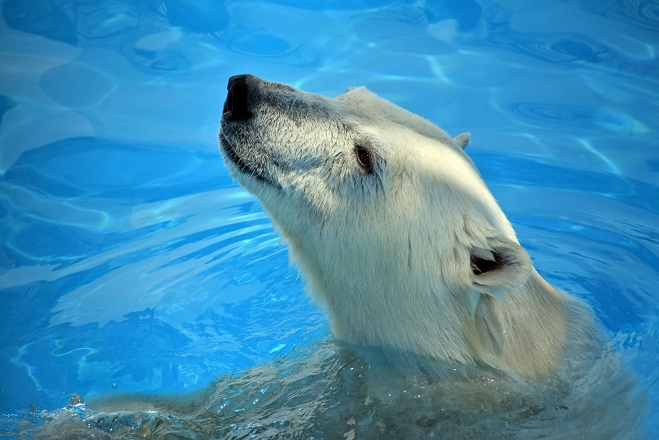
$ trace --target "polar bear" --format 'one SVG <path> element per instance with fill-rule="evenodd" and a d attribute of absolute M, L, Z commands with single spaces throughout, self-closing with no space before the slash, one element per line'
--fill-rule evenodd
<path fill-rule="evenodd" d="M 364 88 L 355 88 L 332 100 L 246 74 L 230 78 L 220 137 L 221 151 L 234 178 L 258 199 L 281 232 L 308 283 L 309 293 L 327 309 L 334 337 L 351 343 L 393 347 L 432 358 L 467 364 L 484 364 L 529 378 L 553 372 L 564 353 L 570 326 L 576 326 L 582 338 L 593 338 L 594 326 L 585 305 L 552 287 L 536 272 L 525 250 L 518 243 L 515 232 L 464 150 L 469 141 L 468 132 L 453 138 L 432 123 L 376 96 Z"/>
<path fill-rule="evenodd" d="M 81 421 L 79 408 L 67 408 L 50 414 L 45 424 L 37 429 L 35 438 L 226 438 L 464 438 L 639 439 L 646 412 L 645 396 L 635 389 L 637 383 L 605 341 L 586 304 L 553 288 L 538 275 L 512 228 L 464 150 L 469 142 L 468 133 L 452 138 L 436 126 L 358 87 L 332 100 L 248 75 L 232 76 L 221 122 L 220 145 L 226 164 L 239 183 L 257 197 L 283 235 L 308 284 L 309 293 L 327 308 L 335 340 L 318 341 L 287 358 L 222 378 L 197 393 L 179 396 L 127 395 L 97 396 Z"/>
<path fill-rule="evenodd" d="M 411 401 L 397 406 L 400 416 L 384 416 L 372 423 L 393 426 L 404 420 L 411 422 L 400 432 L 428 423 L 414 419 L 425 410 L 436 417 L 450 406 L 462 421 L 493 415 L 499 420 L 493 424 L 476 422 L 465 431 L 461 421 L 447 429 L 471 438 L 510 437 L 504 430 L 510 428 L 510 436 L 561 438 L 635 438 L 645 413 L 645 397 L 635 391 L 635 381 L 606 342 L 587 304 L 552 287 L 538 274 L 507 219 L 464 150 L 471 138 L 467 132 L 452 138 L 436 125 L 379 97 L 361 86 L 335 98 L 327 98 L 247 74 L 230 77 L 219 137 L 220 149 L 231 173 L 245 189 L 257 197 L 288 245 L 291 256 L 306 280 L 309 294 L 326 308 L 335 340 L 361 347 L 391 348 L 426 372 L 440 366 L 425 387 L 431 402 L 413 411 Z M 378 395 L 378 383 L 396 383 L 408 390 L 409 366 L 387 370 L 367 385 L 362 398 Z M 471 372 L 451 378 L 456 366 L 472 367 Z M 529 403 L 524 410 L 513 409 L 512 401 Z M 365 410 L 356 404 L 347 413 Z"/>

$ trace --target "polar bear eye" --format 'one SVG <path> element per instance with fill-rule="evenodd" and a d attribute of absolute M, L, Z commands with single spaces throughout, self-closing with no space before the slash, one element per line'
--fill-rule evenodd
<path fill-rule="evenodd" d="M 356 157 L 359 164 L 365 171 L 369 174 L 373 172 L 373 162 L 371 153 L 364 147 L 360 145 L 356 145 L 355 150 Z"/>

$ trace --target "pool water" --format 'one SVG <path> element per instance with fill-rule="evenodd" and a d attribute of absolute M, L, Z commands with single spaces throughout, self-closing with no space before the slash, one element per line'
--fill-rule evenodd
<path fill-rule="evenodd" d="M 153 395 L 192 393 L 230 373 L 264 365 L 330 339 L 326 315 L 305 295 L 303 280 L 289 263 L 287 250 L 258 203 L 231 179 L 217 150 L 217 135 L 228 76 L 248 72 L 330 97 L 358 84 L 440 125 L 452 135 L 471 131 L 469 152 L 545 279 L 589 303 L 614 346 L 648 392 L 649 412 L 644 432 L 651 438 L 659 438 L 659 228 L 659 2 L 639 0 L 545 2 L 531 7 L 524 1 L 426 1 L 362 0 L 354 2 L 163 0 L 43 1 L 3 0 L 0 24 L 0 327 L 0 436 L 27 438 L 42 416 L 68 405 L 73 394 L 89 397 L 139 392 Z"/>

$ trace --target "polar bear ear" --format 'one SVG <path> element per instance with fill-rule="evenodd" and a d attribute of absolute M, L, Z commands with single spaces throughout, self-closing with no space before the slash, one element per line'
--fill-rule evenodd
<path fill-rule="evenodd" d="M 458 135 L 453 138 L 453 140 L 456 144 L 456 145 L 462 149 L 465 149 L 470 142 L 470 134 L 469 132 L 465 132 Z"/>
<path fill-rule="evenodd" d="M 474 289 L 478 292 L 503 300 L 503 292 L 511 291 L 523 283 L 529 277 L 532 266 L 531 261 L 526 251 L 518 243 L 503 237 L 489 237 L 486 247 L 473 246 L 470 251 L 470 261 L 472 273 L 472 282 Z"/>

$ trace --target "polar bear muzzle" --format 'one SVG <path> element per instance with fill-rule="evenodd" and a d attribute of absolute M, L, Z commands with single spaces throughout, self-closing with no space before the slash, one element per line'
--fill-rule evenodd
<path fill-rule="evenodd" d="M 232 174 L 243 185 L 258 185 L 248 189 L 260 192 L 262 182 L 272 187 L 282 189 L 285 180 L 294 171 L 299 174 L 318 166 L 326 156 L 323 147 L 329 144 L 326 140 L 332 137 L 322 135 L 333 129 L 336 135 L 340 127 L 331 124 L 329 115 L 333 112 L 331 100 L 314 94 L 302 92 L 287 85 L 264 80 L 252 75 L 237 75 L 231 77 L 228 82 L 226 99 L 224 103 L 219 137 L 221 149 Z"/>
<path fill-rule="evenodd" d="M 251 148 L 251 144 L 245 140 L 249 137 L 250 126 L 253 118 L 252 108 L 258 99 L 259 86 L 257 78 L 250 75 L 237 75 L 231 77 L 228 82 L 226 99 L 223 107 L 222 124 L 222 129 L 219 137 L 221 149 L 229 163 L 233 164 L 238 174 L 248 176 L 258 181 L 270 184 L 277 187 L 277 183 L 267 172 L 266 157 Z"/>

